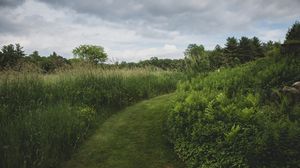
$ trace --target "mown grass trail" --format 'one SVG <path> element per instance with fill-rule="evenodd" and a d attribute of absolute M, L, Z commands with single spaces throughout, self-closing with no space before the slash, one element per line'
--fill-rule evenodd
<path fill-rule="evenodd" d="M 166 139 L 163 128 L 163 124 L 166 118 L 169 107 L 173 100 L 174 95 L 170 94 L 144 101 L 129 107 L 114 115 L 102 124 L 92 137 L 74 154 L 71 160 L 65 163 L 62 167 L 71 168 L 179 168 L 184 166 L 179 160 L 178 162 L 176 155 L 173 153 L 172 148 Z"/>

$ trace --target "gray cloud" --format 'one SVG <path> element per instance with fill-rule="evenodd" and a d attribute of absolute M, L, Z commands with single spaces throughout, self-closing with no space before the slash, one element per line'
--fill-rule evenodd
<path fill-rule="evenodd" d="M 25 0 L 0 0 L 0 7 L 12 7 L 22 5 L 20 4 L 24 3 Z"/>
<path fill-rule="evenodd" d="M 145 59 L 152 56 L 161 56 L 176 57 L 181 56 L 186 46 L 190 43 L 201 43 L 207 48 L 211 49 L 217 44 L 224 44 L 225 40 L 227 36 L 257 36 L 264 40 L 282 40 L 287 29 L 300 15 L 298 11 L 300 6 L 300 0 L 225 0 L 147 0 L 33 0 L 0 0 L 0 45 L 11 43 L 21 43 L 29 53 L 33 50 L 39 50 L 42 54 L 47 55 L 54 50 L 67 57 L 71 57 L 71 52 L 73 48 L 80 44 L 92 44 L 103 45 L 111 57 L 115 58 L 119 61 L 124 60 L 128 60 L 135 61 L 141 59 Z"/>
<path fill-rule="evenodd" d="M 4 17 L 2 17 L 1 20 L 0 29 L 0 33 L 4 34 L 13 33 L 17 33 L 22 31 L 22 28 L 20 26 L 22 25 L 17 25 L 19 24 L 14 23 L 10 20 Z"/>
<path fill-rule="evenodd" d="M 161 29 L 172 30 L 179 30 L 184 32 L 215 33 L 212 30 L 223 33 L 230 29 L 233 31 L 240 30 L 244 30 L 262 20 L 268 20 L 276 22 L 279 22 L 286 19 L 293 19 L 299 15 L 298 10 L 300 6 L 300 0 L 250 0 L 246 1 L 234 0 L 213 0 L 188 0 L 184 1 L 180 0 L 161 0 L 157 1 L 151 0 L 144 0 L 140 1 L 134 0 L 84 0 L 86 1 L 76 0 L 71 1 L 65 0 L 40 0 L 56 7 L 68 7 L 82 13 L 92 14 L 107 20 L 120 22 L 137 24 L 141 22 L 146 25 Z"/>

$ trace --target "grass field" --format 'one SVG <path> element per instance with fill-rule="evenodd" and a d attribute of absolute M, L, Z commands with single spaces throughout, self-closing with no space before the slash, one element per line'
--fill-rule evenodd
<path fill-rule="evenodd" d="M 49 75 L 45 75 L 32 73 L 20 73 L 8 72 L 0 74 L 0 137 L 6 137 L 0 139 L 0 167 L 8 168 L 23 167 L 38 168 L 57 167 L 63 160 L 67 160 L 73 152 L 90 134 L 92 130 L 113 114 L 113 112 L 138 101 L 174 91 L 178 80 L 183 76 L 177 73 L 162 71 L 151 71 L 146 69 L 122 70 L 86 69 L 82 68 Z"/>
<path fill-rule="evenodd" d="M 119 167 L 126 168 L 179 168 L 184 166 L 178 160 L 166 138 L 163 124 L 168 114 L 170 104 L 173 102 L 174 94 L 169 94 L 141 102 L 135 105 L 131 106 L 120 112 L 115 114 L 101 125 L 94 134 L 78 151 L 63 167 L 72 168 L 115 168 Z"/>

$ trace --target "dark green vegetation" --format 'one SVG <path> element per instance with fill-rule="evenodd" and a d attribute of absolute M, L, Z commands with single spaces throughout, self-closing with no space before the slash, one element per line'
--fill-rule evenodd
<path fill-rule="evenodd" d="M 185 55 L 186 71 L 195 75 L 208 72 L 215 70 L 219 68 L 228 67 L 232 67 L 249 62 L 249 61 L 253 61 L 262 57 L 268 56 L 272 55 L 280 50 L 280 43 L 276 42 L 270 41 L 266 43 L 262 43 L 256 36 L 250 39 L 246 37 L 241 37 L 240 41 L 234 37 L 228 37 L 224 48 L 221 48 L 218 44 L 213 51 L 206 51 L 203 45 L 191 44 L 188 47 L 185 51 Z"/>
<path fill-rule="evenodd" d="M 79 58 L 79 59 L 90 63 L 93 64 L 97 65 L 99 63 L 105 62 L 107 59 L 107 55 L 104 50 L 104 48 L 100 46 L 90 45 L 79 45 L 81 46 L 77 47 L 72 51 L 75 56 Z"/>
<path fill-rule="evenodd" d="M 10 44 L 11 45 L 4 46 L 1 48 L 0 55 L 0 70 L 4 70 L 6 68 L 12 68 L 16 66 L 18 62 L 18 60 L 21 60 L 25 55 L 24 51 L 23 51 L 21 46 L 18 44 L 14 45 Z"/>
<path fill-rule="evenodd" d="M 185 61 L 182 59 L 159 59 L 156 57 L 152 57 L 148 60 L 141 61 L 137 63 L 130 62 L 128 63 L 124 61 L 120 63 L 118 62 L 111 66 L 116 67 L 121 69 L 126 68 L 130 68 L 128 69 L 134 68 L 138 68 L 147 67 L 151 69 L 160 69 L 164 70 L 181 71 L 185 71 Z"/>
<path fill-rule="evenodd" d="M 27 167 L 33 168 L 38 167 L 44 168 L 51 167 L 55 167 L 63 160 L 68 159 L 72 152 L 86 137 L 91 129 L 106 118 L 112 114 L 111 108 L 120 108 L 133 103 L 139 100 L 170 92 L 176 88 L 176 84 L 181 75 L 176 73 L 156 71 L 152 72 L 145 70 L 106 70 L 92 68 L 94 69 L 78 69 L 51 75 L 30 74 L 24 73 L 8 72 L 0 74 L 0 167 L 6 168 Z"/>
<path fill-rule="evenodd" d="M 286 35 L 286 39 L 282 47 L 281 53 L 286 53 L 290 55 L 299 55 L 300 53 L 300 22 L 296 22 L 288 31 Z"/>
<path fill-rule="evenodd" d="M 25 54 L 22 47 L 19 44 L 11 45 L 3 46 L 0 52 L 0 72 L 3 71 L 11 70 L 19 72 L 30 71 L 28 72 L 49 73 L 53 73 L 55 70 L 68 69 L 71 67 L 71 62 L 65 58 L 62 58 L 64 57 L 58 55 L 54 52 L 47 57 L 40 56 L 37 50 L 27 56 Z"/>
<path fill-rule="evenodd" d="M 10 44 L 2 46 L 0 53 L 0 71 L 6 71 L 11 70 L 19 72 L 25 72 L 23 71 L 38 73 L 49 74 L 57 72 L 64 70 L 75 69 L 78 67 L 88 66 L 99 67 L 106 69 L 129 69 L 146 68 L 150 70 L 162 70 L 181 71 L 185 71 L 185 63 L 183 59 L 174 60 L 170 59 L 159 59 L 155 57 L 150 58 L 152 59 L 140 61 L 136 63 L 132 62 L 116 62 L 113 64 L 108 64 L 103 62 L 107 60 L 107 55 L 104 51 L 104 48 L 100 46 L 88 45 L 83 45 L 76 47 L 73 51 L 75 58 L 67 59 L 61 56 L 54 52 L 48 56 L 44 56 L 40 55 L 38 51 L 34 51 L 32 54 L 26 55 L 22 47 L 18 44 Z"/>
<path fill-rule="evenodd" d="M 274 55 L 274 53 L 279 53 L 280 49 L 280 42 L 269 41 L 266 43 L 261 42 L 257 37 L 249 38 L 245 37 L 241 37 L 239 40 L 234 37 L 228 37 L 224 49 L 220 45 L 216 45 L 215 49 L 211 50 L 205 50 L 203 45 L 192 44 L 188 45 L 188 46 L 184 53 L 184 59 L 173 60 L 167 59 L 158 59 L 157 57 L 153 57 L 149 60 L 141 61 L 137 63 L 127 63 L 125 62 L 117 63 L 113 66 L 120 68 L 146 67 L 145 66 L 152 68 L 157 68 L 165 70 L 173 70 L 186 72 L 188 74 L 194 76 L 200 73 L 205 73 L 221 68 L 228 67 L 232 67 L 252 61 L 264 57 Z"/>
<path fill-rule="evenodd" d="M 221 68 L 214 72 L 204 73 L 188 81 L 180 83 L 176 92 L 177 97 L 176 102 L 168 118 L 168 126 L 170 139 L 175 146 L 175 150 L 183 161 L 191 168 L 202 167 L 242 167 L 265 168 L 300 167 L 300 104 L 300 91 L 295 88 L 288 88 L 295 82 L 300 81 L 300 53 L 296 52 L 295 48 L 290 48 L 289 52 L 285 52 L 285 48 L 289 41 L 298 39 L 300 30 L 299 22 L 296 22 L 288 32 L 286 42 L 280 52 L 280 46 L 273 46 L 270 52 L 263 52 L 263 55 L 258 54 L 257 56 L 250 50 L 250 44 L 256 41 L 253 37 L 252 42 L 244 38 L 241 39 L 238 45 L 235 39 L 229 37 L 224 53 L 230 53 L 234 56 L 233 60 L 237 59 L 243 63 L 253 60 L 254 61 L 231 68 Z M 195 46 L 188 49 L 188 55 L 201 55 L 205 54 L 203 46 Z M 235 46 L 242 46 L 249 48 L 248 53 L 243 51 L 241 55 L 236 52 L 231 52 L 235 47 L 238 52 L 240 49 Z M 205 61 L 195 61 L 190 57 L 195 67 L 190 68 L 196 72 L 199 72 L 197 64 L 202 65 Z M 268 57 L 260 58 L 267 53 Z"/>
<path fill-rule="evenodd" d="M 124 110 L 114 115 L 103 123 L 95 132 L 93 136 L 82 145 L 72 159 L 66 163 L 61 167 L 72 168 L 116 168 L 120 167 L 125 168 L 178 168 L 184 166 L 176 158 L 176 156 L 173 152 L 172 147 L 168 142 L 164 133 L 164 125 L 169 109 L 170 104 L 173 102 L 174 94 L 172 95 L 166 95 L 142 102 L 127 108 Z"/>
<path fill-rule="evenodd" d="M 286 35 L 286 38 L 285 43 L 300 43 L 300 23 L 298 20 L 288 31 Z"/>
<path fill-rule="evenodd" d="M 175 149 L 181 159 L 185 161 L 189 167 L 290 167 L 299 167 L 300 163 L 300 127 L 299 123 L 300 117 L 300 104 L 290 96 L 280 92 L 284 85 L 290 85 L 294 82 L 300 80 L 300 59 L 296 57 L 283 56 L 280 58 L 265 58 L 234 68 L 222 70 L 210 73 L 206 76 L 201 76 L 180 84 L 176 92 L 177 96 L 176 103 L 169 118 L 168 124 L 171 140 L 175 145 Z"/>

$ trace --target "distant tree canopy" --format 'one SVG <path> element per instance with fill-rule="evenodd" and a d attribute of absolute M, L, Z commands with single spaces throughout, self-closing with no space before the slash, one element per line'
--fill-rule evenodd
<path fill-rule="evenodd" d="M 285 39 L 284 43 L 281 48 L 281 53 L 284 54 L 290 55 L 299 56 L 300 52 L 300 22 L 298 21 L 296 21 L 293 25 L 288 31 L 286 35 L 286 39 Z"/>
<path fill-rule="evenodd" d="M 266 42 L 262 42 L 256 37 L 251 38 L 245 37 L 238 39 L 234 37 L 228 37 L 223 48 L 218 44 L 213 50 L 205 50 L 204 46 L 200 44 L 189 44 L 184 53 L 184 59 L 159 59 L 156 57 L 152 57 L 148 60 L 139 61 L 138 63 L 132 62 L 128 63 L 124 61 L 113 64 L 100 64 L 104 68 L 139 68 L 146 67 L 156 69 L 171 70 L 191 72 L 192 74 L 199 73 L 203 73 L 224 67 L 231 67 L 257 59 L 266 56 L 271 56 L 278 55 L 281 53 L 288 55 L 298 55 L 300 52 L 300 23 L 297 21 L 288 31 L 286 35 L 286 39 L 284 43 L 270 41 Z M 37 50 L 31 54 L 27 56 L 25 55 L 22 47 L 18 44 L 9 44 L 2 47 L 0 51 L 0 70 L 4 70 L 13 68 L 18 70 L 22 63 L 32 63 L 45 73 L 52 72 L 56 70 L 78 64 L 81 65 L 82 62 L 87 62 L 96 65 L 100 63 L 104 63 L 107 59 L 107 55 L 105 52 L 103 47 L 94 45 L 81 45 L 72 50 L 75 58 L 69 59 L 64 58 L 58 55 L 54 51 L 49 57 L 40 56 Z"/>
<path fill-rule="evenodd" d="M 186 70 L 192 72 L 205 72 L 213 70 L 222 67 L 230 66 L 234 66 L 239 64 L 248 62 L 267 55 L 270 55 L 275 52 L 278 52 L 280 47 L 280 43 L 270 41 L 267 43 L 263 43 L 256 37 L 250 38 L 246 37 L 242 37 L 238 40 L 234 37 L 228 37 L 224 48 L 221 48 L 221 46 L 217 45 L 214 50 L 210 51 L 204 49 L 203 45 L 192 44 L 188 45 L 187 49 L 185 50 Z"/>
<path fill-rule="evenodd" d="M 268 41 L 267 43 L 262 43 L 262 49 L 265 56 L 269 56 L 276 55 L 276 53 L 279 53 L 281 48 L 281 43 L 279 42 Z"/>
<path fill-rule="evenodd" d="M 233 37 L 229 37 L 224 48 L 218 45 L 212 51 L 206 50 L 203 45 L 193 44 L 188 45 L 188 46 L 184 53 L 184 59 L 160 59 L 157 57 L 152 57 L 148 60 L 140 61 L 136 63 L 130 62 L 129 63 L 123 62 L 119 63 L 102 65 L 103 68 L 141 68 L 145 67 L 166 70 L 185 71 L 193 73 L 199 73 L 206 72 L 223 67 L 230 66 L 234 66 L 238 64 L 247 62 L 266 55 L 271 55 L 279 50 L 280 43 L 270 41 L 266 43 L 261 43 L 257 37 L 251 38 L 243 37 L 238 40 Z M 44 73 L 49 73 L 54 72 L 58 69 L 63 69 L 68 68 L 83 61 L 91 63 L 96 65 L 103 62 L 107 59 L 107 55 L 102 47 L 89 45 L 81 45 L 73 50 L 74 55 L 79 58 L 67 59 L 54 52 L 48 56 L 41 56 L 38 51 L 35 51 L 27 57 L 19 44 L 14 45 L 10 44 L 10 45 L 3 46 L 0 52 L 0 70 L 3 70 L 12 68 L 21 70 L 18 68 L 14 68 L 22 66 L 21 64 L 28 63 L 33 67 L 39 69 Z"/>
<path fill-rule="evenodd" d="M 107 54 L 105 52 L 103 47 L 94 45 L 80 45 L 80 46 L 75 48 L 73 51 L 74 56 L 79 58 L 87 62 L 94 64 L 102 63 L 106 61 L 107 59 Z"/>
<path fill-rule="evenodd" d="M 177 70 L 182 71 L 184 68 L 184 61 L 181 59 L 160 59 L 156 57 L 151 57 L 150 60 L 147 60 L 141 61 L 138 63 L 137 63 L 139 67 L 144 67 L 146 66 L 151 67 L 155 67 L 164 70 Z"/>
<path fill-rule="evenodd" d="M 189 44 L 187 48 L 184 53 L 186 65 L 186 67 L 188 71 L 199 72 L 203 72 L 207 71 L 209 67 L 208 62 L 208 58 L 207 51 L 206 53 L 203 45 L 191 44 Z"/>
<path fill-rule="evenodd" d="M 107 55 L 103 52 L 103 48 L 97 51 L 98 54 L 101 50 L 100 58 L 94 59 L 93 54 L 91 58 L 84 54 L 79 58 L 75 58 L 67 59 L 61 56 L 54 52 L 48 56 L 41 56 L 38 51 L 34 51 L 30 54 L 26 55 L 19 44 L 14 45 L 10 44 L 2 47 L 0 54 L 0 70 L 7 70 L 11 69 L 21 71 L 19 70 L 33 71 L 45 73 L 51 73 L 61 69 L 71 68 L 76 66 L 81 65 L 82 61 L 87 61 L 94 64 L 105 61 L 107 59 Z M 128 63 L 124 61 L 120 63 L 102 65 L 101 67 L 106 68 L 144 68 L 144 67 L 157 69 L 168 70 L 183 71 L 185 68 L 184 59 L 159 59 L 156 57 L 152 57 L 148 60 L 138 61 L 137 63 L 131 62 Z M 78 51 L 82 52 L 79 50 L 83 48 L 78 47 Z M 98 50 L 100 48 L 97 46 Z M 85 47 L 82 49 L 85 50 Z"/>
<path fill-rule="evenodd" d="M 58 53 L 54 52 L 47 57 L 41 56 L 39 55 L 38 51 L 35 51 L 27 57 L 27 61 L 33 63 L 39 67 L 42 71 L 42 72 L 46 73 L 53 72 L 58 69 L 65 68 L 63 67 L 70 66 L 70 61 L 69 61 L 61 56 L 60 56 L 56 54 Z"/>
<path fill-rule="evenodd" d="M 11 69 L 19 71 L 24 67 L 27 67 L 24 65 L 28 65 L 32 70 L 32 67 L 37 68 L 33 70 L 40 71 L 46 73 L 53 72 L 57 69 L 63 68 L 67 66 L 70 66 L 70 62 L 65 58 L 62 58 L 64 57 L 58 55 L 54 52 L 47 57 L 39 55 L 38 51 L 34 51 L 33 53 L 26 56 L 24 50 L 23 52 L 23 47 L 20 46 L 20 44 L 8 44 L 10 45 L 5 45 L 1 48 L 0 55 L 0 70 L 7 70 Z"/>
<path fill-rule="evenodd" d="M 262 48 L 262 46 L 260 40 L 256 37 L 252 37 L 254 38 L 250 39 L 246 37 L 242 37 L 239 42 L 238 49 L 238 58 L 241 63 L 249 62 L 250 61 L 255 59 L 256 58 L 263 57 L 264 55 Z"/>
<path fill-rule="evenodd" d="M 296 21 L 294 25 L 293 23 L 293 25 L 288 31 L 286 35 L 286 38 L 285 43 L 293 43 L 295 42 L 300 43 L 300 22 L 298 21 Z"/>
<path fill-rule="evenodd" d="M 25 54 L 22 47 L 18 44 L 12 45 L 14 44 L 8 44 L 10 45 L 5 45 L 1 48 L 0 55 L 0 69 L 10 68 L 16 66 L 19 60 L 20 61 L 25 55 Z"/>
<path fill-rule="evenodd" d="M 215 49 L 211 52 L 209 58 L 208 56 L 209 62 L 209 64 L 212 69 L 216 69 L 221 67 L 221 66 L 225 65 L 226 62 L 226 58 L 225 60 L 223 49 L 220 47 L 222 46 L 216 45 Z"/>
<path fill-rule="evenodd" d="M 226 62 L 225 63 L 230 66 L 231 66 L 237 63 L 238 62 L 240 61 L 237 59 L 238 55 L 238 42 L 236 38 L 234 37 L 229 37 L 228 36 L 227 41 L 225 45 L 224 51 L 224 55 L 226 55 L 225 60 L 226 58 Z"/>
<path fill-rule="evenodd" d="M 158 69 L 166 70 L 179 71 L 184 71 L 185 69 L 185 64 L 183 59 L 160 59 L 157 57 L 152 57 L 148 60 L 145 60 L 137 62 L 138 63 L 131 62 L 127 62 L 123 61 L 120 63 L 116 62 L 114 66 L 116 66 L 119 68 L 145 68 L 143 67 Z"/>

